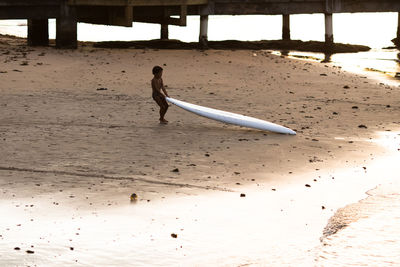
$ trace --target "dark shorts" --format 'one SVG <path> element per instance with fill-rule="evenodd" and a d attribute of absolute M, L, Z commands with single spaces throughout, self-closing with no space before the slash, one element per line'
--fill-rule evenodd
<path fill-rule="evenodd" d="M 167 108 L 168 106 L 168 104 L 166 100 L 164 95 L 160 93 L 157 93 L 153 92 L 152 97 L 155 102 L 161 107 Z"/>

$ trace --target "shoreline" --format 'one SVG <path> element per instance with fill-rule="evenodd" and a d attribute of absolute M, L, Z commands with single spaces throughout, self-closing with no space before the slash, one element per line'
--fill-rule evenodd
<path fill-rule="evenodd" d="M 112 259 L 125 263 L 131 260 L 125 255 L 133 255 L 140 266 L 153 259 L 153 263 L 177 264 L 189 255 L 194 259 L 201 259 L 200 255 L 211 253 L 209 257 L 203 258 L 204 265 L 222 258 L 228 260 L 230 252 L 218 246 L 218 242 L 243 241 L 240 263 L 253 262 L 265 263 L 265 255 L 277 256 L 276 266 L 289 264 L 311 253 L 302 250 L 294 254 L 294 258 L 284 258 L 293 235 L 280 239 L 276 234 L 286 231 L 296 236 L 298 246 L 312 242 L 318 244 L 322 229 L 317 228 L 335 212 L 330 208 L 343 203 L 331 196 L 332 205 L 326 205 L 321 195 L 327 197 L 330 189 L 341 184 L 331 177 L 338 168 L 356 167 L 360 171 L 376 158 L 388 153 L 372 141 L 380 131 L 397 131 L 400 93 L 396 87 L 385 86 L 359 75 L 350 74 L 332 65 L 284 58 L 262 51 L 219 51 L 103 49 L 81 46 L 75 51 L 23 46 L 21 40 L 9 45 L 0 44 L 0 78 L 1 94 L 0 143 L 3 148 L 0 155 L 0 181 L 3 189 L 0 204 L 11 216 L 0 225 L 0 238 L 6 245 L 0 248 L 11 264 L 20 260 L 39 263 L 55 255 L 54 264 L 66 265 L 76 260 L 97 265 L 107 264 Z M 296 129 L 299 135 L 295 137 L 249 130 L 217 123 L 171 107 L 167 114 L 171 122 L 168 126 L 157 125 L 157 109 L 149 94 L 150 70 L 157 63 L 165 68 L 165 83 L 170 94 L 186 101 L 269 120 Z M 269 235 L 277 237 L 270 242 L 277 247 L 268 252 L 258 249 L 253 253 L 243 247 L 250 244 L 263 244 Z M 36 253 L 32 256 L 12 249 L 17 246 L 27 250 L 32 244 Z M 137 192 L 139 200 L 130 206 L 129 195 Z M 363 190 L 349 186 L 346 197 Z M 228 222 L 235 222 L 219 235 L 219 230 Z M 215 244 L 216 255 L 204 249 Z M 86 255 L 99 255 L 99 262 L 90 258 Z M 89 237 L 97 238 L 98 243 L 91 242 Z M 113 244 L 107 253 L 105 244 Z M 344 184 L 353 180 L 343 177 Z M 179 238 L 170 237 L 174 232 Z"/>

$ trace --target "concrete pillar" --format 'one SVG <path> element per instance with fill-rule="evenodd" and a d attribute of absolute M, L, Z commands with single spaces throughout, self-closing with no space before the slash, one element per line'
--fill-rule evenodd
<path fill-rule="evenodd" d="M 161 24 L 161 39 L 163 40 L 167 40 L 169 39 L 169 35 L 168 24 Z"/>
<path fill-rule="evenodd" d="M 325 14 L 325 43 L 328 45 L 332 45 L 334 41 L 333 36 L 333 19 L 332 14 Z"/>
<path fill-rule="evenodd" d="M 60 12 L 59 17 L 56 18 L 56 48 L 69 48 L 73 49 L 77 48 L 77 19 L 76 8 L 68 5 L 66 1 L 62 1 L 60 5 Z"/>
<path fill-rule="evenodd" d="M 208 15 L 201 15 L 200 18 L 200 29 L 199 42 L 202 47 L 205 48 L 207 47 L 208 37 Z"/>
<path fill-rule="evenodd" d="M 49 42 L 48 25 L 48 19 L 28 19 L 28 45 L 31 46 L 48 46 Z"/>
<path fill-rule="evenodd" d="M 399 41 L 400 39 L 400 13 L 398 13 L 398 19 L 397 32 L 397 36 L 396 36 Z"/>
<path fill-rule="evenodd" d="M 285 40 L 290 40 L 290 15 L 288 15 L 284 14 L 282 18 L 283 18 L 282 29 L 282 39 Z"/>
<path fill-rule="evenodd" d="M 400 11 L 398 14 L 398 20 L 397 31 L 396 36 L 392 41 L 395 45 L 396 47 L 400 48 Z"/>

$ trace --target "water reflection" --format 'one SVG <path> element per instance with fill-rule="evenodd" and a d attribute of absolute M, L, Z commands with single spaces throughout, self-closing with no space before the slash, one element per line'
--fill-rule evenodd
<path fill-rule="evenodd" d="M 324 59 L 320 62 L 324 63 L 328 63 L 331 62 L 332 53 L 327 53 L 323 54 L 325 55 Z"/>
<path fill-rule="evenodd" d="M 329 53 L 318 53 L 294 51 L 282 51 L 272 52 L 273 54 L 291 57 L 292 58 L 316 61 L 323 63 L 332 63 L 341 66 L 344 70 L 368 76 L 386 84 L 398 86 L 400 77 L 400 54 L 399 50 L 393 48 L 391 49 L 374 49 L 368 52 L 331 54 Z"/>

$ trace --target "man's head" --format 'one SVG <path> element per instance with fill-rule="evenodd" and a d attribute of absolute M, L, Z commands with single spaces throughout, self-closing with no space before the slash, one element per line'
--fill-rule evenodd
<path fill-rule="evenodd" d="M 158 66 L 154 66 L 152 70 L 153 75 L 156 76 L 161 77 L 163 69 L 162 67 Z"/>

